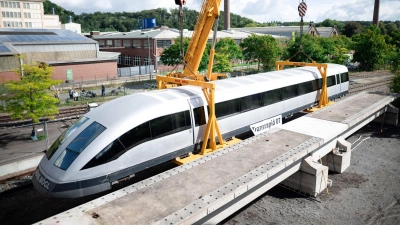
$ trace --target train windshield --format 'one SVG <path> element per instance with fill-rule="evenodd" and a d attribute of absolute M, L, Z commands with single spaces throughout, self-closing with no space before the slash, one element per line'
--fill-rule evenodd
<path fill-rule="evenodd" d="M 52 156 L 63 142 L 75 131 L 85 123 L 88 119 L 89 118 L 83 117 L 82 117 L 78 120 L 60 135 L 58 139 L 55 141 L 46 153 L 47 158 L 50 159 Z"/>
<path fill-rule="evenodd" d="M 97 137 L 107 128 L 96 122 L 94 122 L 91 124 L 86 128 L 72 141 L 62 153 L 55 162 L 54 165 L 60 168 L 60 169 L 67 170 L 68 168 L 81 152 Z"/>

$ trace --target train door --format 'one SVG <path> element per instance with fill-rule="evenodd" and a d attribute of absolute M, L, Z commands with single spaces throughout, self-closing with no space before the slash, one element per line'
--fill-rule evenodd
<path fill-rule="evenodd" d="M 338 74 L 340 73 L 336 74 L 336 90 L 337 98 L 340 97 L 341 89 L 341 83 L 340 74 Z"/>
<path fill-rule="evenodd" d="M 205 101 L 201 98 L 194 98 L 196 99 L 192 99 L 188 100 L 190 108 L 191 114 L 192 126 L 193 132 L 193 142 L 196 146 L 196 150 L 199 150 L 201 147 L 200 143 L 203 141 L 204 134 L 208 117 L 207 111 L 205 105 L 206 105 Z"/>

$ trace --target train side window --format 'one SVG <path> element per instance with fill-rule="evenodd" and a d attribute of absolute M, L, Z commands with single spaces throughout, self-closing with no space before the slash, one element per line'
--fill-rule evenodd
<path fill-rule="evenodd" d="M 335 76 L 334 75 L 332 76 L 327 77 L 327 87 L 330 87 L 336 85 Z"/>
<path fill-rule="evenodd" d="M 240 98 L 240 102 L 241 112 L 243 112 L 254 109 L 259 108 L 261 105 L 261 94 L 256 94 L 252 95 Z"/>
<path fill-rule="evenodd" d="M 217 118 L 228 116 L 240 112 L 240 104 L 238 99 L 235 99 L 223 102 L 222 102 L 215 104 L 216 111 L 215 113 Z"/>
<path fill-rule="evenodd" d="M 342 83 L 349 81 L 349 76 L 348 72 L 344 72 L 346 73 L 341 73 L 341 79 Z"/>
<path fill-rule="evenodd" d="M 283 100 L 292 98 L 298 95 L 298 86 L 296 85 L 290 85 L 292 86 L 283 87 L 282 90 L 282 98 Z"/>
<path fill-rule="evenodd" d="M 167 115 L 151 120 L 150 122 L 150 126 L 151 130 L 152 138 L 155 138 L 160 137 L 172 131 L 173 129 L 172 119 L 171 115 Z"/>
<path fill-rule="evenodd" d="M 93 158 L 82 168 L 82 170 L 90 168 L 101 165 L 107 163 L 116 159 L 120 156 L 127 151 L 125 148 L 121 143 L 119 139 L 116 139 L 102 150 Z"/>
<path fill-rule="evenodd" d="M 77 157 L 80 154 L 74 151 L 68 150 L 70 149 L 65 149 L 55 162 L 54 165 L 59 168 L 63 170 L 67 170 L 72 163 Z"/>
<path fill-rule="evenodd" d="M 172 117 L 173 127 L 173 131 L 174 133 L 189 129 L 191 128 L 190 118 L 189 111 L 184 111 L 182 112 L 176 113 L 171 115 Z"/>
<path fill-rule="evenodd" d="M 281 91 L 281 89 L 277 89 L 273 90 L 262 93 L 263 106 L 267 106 L 268 105 L 273 104 L 282 100 Z"/>
<path fill-rule="evenodd" d="M 146 122 L 132 129 L 125 133 L 126 134 L 121 135 L 119 139 L 124 146 L 128 150 L 134 147 L 151 139 L 151 135 L 150 131 L 149 122 Z"/>
<path fill-rule="evenodd" d="M 336 80 L 337 84 L 340 84 L 341 83 L 340 79 L 340 75 L 338 73 L 336 76 Z"/>
<path fill-rule="evenodd" d="M 195 108 L 193 110 L 195 122 L 195 125 L 196 127 L 199 126 L 206 124 L 206 122 L 204 108 L 202 105 L 201 107 Z"/>
<path fill-rule="evenodd" d="M 303 95 L 309 93 L 313 91 L 313 85 L 312 81 L 307 81 L 309 82 L 304 82 L 298 85 L 298 95 Z"/>
<path fill-rule="evenodd" d="M 322 85 L 323 81 L 321 77 L 320 79 L 317 79 L 317 85 L 318 89 L 322 89 Z"/>

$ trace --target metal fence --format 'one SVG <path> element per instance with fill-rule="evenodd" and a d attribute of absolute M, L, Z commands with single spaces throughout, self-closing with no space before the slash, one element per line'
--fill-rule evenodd
<path fill-rule="evenodd" d="M 141 75 L 153 73 L 154 69 L 154 65 L 150 65 L 148 66 L 142 66 L 130 67 L 118 68 L 118 77 L 129 77 L 137 75 Z"/>

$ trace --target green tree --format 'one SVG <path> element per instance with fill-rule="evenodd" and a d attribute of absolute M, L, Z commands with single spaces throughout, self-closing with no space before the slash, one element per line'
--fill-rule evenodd
<path fill-rule="evenodd" d="M 314 37 L 308 34 L 303 36 L 302 45 L 302 52 L 305 54 L 299 53 L 300 45 L 300 38 L 298 34 L 297 34 L 294 41 L 290 40 L 288 43 L 284 53 L 284 59 L 291 59 L 291 61 L 306 62 L 310 62 L 310 58 L 318 62 L 329 62 L 328 54 L 331 54 L 334 48 L 331 42 L 325 41 L 327 42 L 321 41 L 323 37 Z M 324 47 L 327 48 L 325 51 Z"/>
<path fill-rule="evenodd" d="M 363 69 L 369 70 L 373 69 L 373 66 L 378 63 L 383 63 L 384 56 L 388 50 L 388 46 L 385 41 L 385 36 L 380 34 L 380 29 L 373 25 L 369 26 L 363 33 L 359 34 L 353 36 L 354 43 L 353 48 L 355 52 L 353 57 L 355 61 L 360 62 Z"/>
<path fill-rule="evenodd" d="M 392 22 L 391 22 L 385 25 L 385 27 L 386 31 L 389 36 L 392 36 L 393 34 L 398 28 L 396 24 Z"/>
<path fill-rule="evenodd" d="M 225 72 L 232 72 L 232 68 L 231 64 L 229 60 L 229 55 L 225 52 L 229 51 L 227 49 L 227 47 L 220 52 L 216 52 L 214 56 L 213 71 L 216 72 L 224 73 Z"/>
<path fill-rule="evenodd" d="M 228 60 L 231 61 L 241 59 L 243 59 L 243 55 L 241 50 L 239 46 L 233 39 L 228 37 L 229 38 L 223 38 L 221 39 L 217 42 L 215 48 L 217 53 L 218 52 L 223 53 L 228 55 Z"/>
<path fill-rule="evenodd" d="M 5 100 L 6 104 L 5 112 L 9 113 L 12 118 L 17 119 L 30 119 L 35 123 L 39 122 L 39 118 L 44 117 L 52 117 L 59 112 L 55 104 L 59 102 L 59 100 L 55 98 L 53 93 L 49 90 L 51 86 L 60 84 L 63 81 L 53 80 L 51 78 L 54 69 L 46 64 L 39 63 L 35 63 L 31 65 L 24 64 L 19 68 L 13 71 L 18 75 L 19 79 L 18 81 L 7 81 L 5 85 L 8 90 L 8 95 Z"/>
<path fill-rule="evenodd" d="M 162 63 L 169 66 L 173 66 L 177 65 L 180 61 L 180 38 L 176 38 L 174 44 L 173 44 L 168 48 L 164 49 L 164 50 L 161 55 L 160 59 Z M 199 71 L 202 71 L 207 70 L 208 61 L 209 55 L 209 51 L 210 47 L 208 43 L 203 54 L 199 67 Z M 185 37 L 183 40 L 183 47 L 184 53 L 186 53 L 190 42 L 190 38 Z"/>
<path fill-rule="evenodd" d="M 269 35 L 265 35 L 259 36 L 260 35 L 251 34 L 248 38 L 244 39 L 242 43 L 240 44 L 245 60 L 249 61 L 250 60 L 254 60 L 258 62 L 258 70 L 260 70 L 261 62 L 263 70 L 267 71 L 275 69 L 275 63 L 281 54 L 281 50 L 276 39 Z"/>
<path fill-rule="evenodd" d="M 346 35 L 348 37 L 352 37 L 353 35 L 361 33 L 361 31 L 362 27 L 360 23 L 356 22 L 349 22 L 345 24 L 342 31 L 342 34 Z"/>

